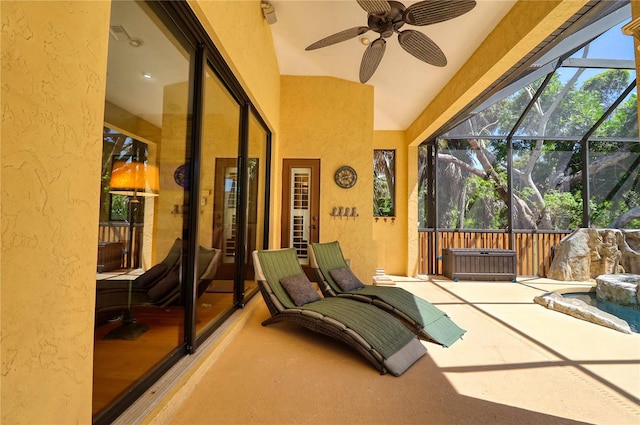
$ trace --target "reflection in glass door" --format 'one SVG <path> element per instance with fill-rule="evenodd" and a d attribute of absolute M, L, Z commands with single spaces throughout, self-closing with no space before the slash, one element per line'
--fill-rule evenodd
<path fill-rule="evenodd" d="M 223 263 L 235 263 L 236 235 L 236 215 L 237 193 L 237 167 L 224 167 L 224 187 L 222 213 L 223 220 L 221 224 L 222 228 L 222 235 Z"/>
<path fill-rule="evenodd" d="M 266 213 L 268 206 L 266 196 L 266 189 L 268 185 L 267 166 L 269 141 L 267 132 L 255 115 L 251 114 L 249 118 L 247 176 L 246 174 L 247 188 L 246 233 L 246 248 L 244 273 L 244 288 L 245 300 L 257 290 L 255 279 L 251 253 L 255 250 L 266 249 L 268 244 L 265 233 Z"/>
<path fill-rule="evenodd" d="M 201 190 L 198 238 L 202 253 L 204 249 L 213 249 L 215 253 L 213 262 L 210 266 L 207 281 L 203 282 L 204 288 L 198 288 L 198 295 L 196 303 L 196 332 L 198 336 L 211 327 L 234 305 L 236 230 L 237 188 L 237 157 L 240 125 L 241 121 L 240 106 L 213 71 L 207 67 L 204 88 L 204 111 L 202 127 L 201 163 L 200 180 Z M 199 259 L 199 270 L 206 270 L 209 266 L 200 263 L 210 260 L 206 255 Z"/>
<path fill-rule="evenodd" d="M 141 393 L 150 374 L 185 344 L 185 299 L 182 295 L 183 266 L 190 261 L 183 250 L 183 235 L 190 231 L 182 213 L 188 189 L 176 172 L 191 159 L 187 156 L 191 121 L 190 98 L 192 60 L 195 56 L 192 47 L 171 28 L 166 27 L 146 3 L 134 1 L 113 1 L 111 5 L 110 28 L 121 28 L 133 36 L 144 33 L 145 62 L 141 69 L 140 51 L 112 34 L 109 39 L 103 145 L 103 166 L 101 183 L 100 240 L 107 262 L 99 261 L 96 278 L 96 300 L 93 363 L 93 418 L 96 423 L 106 423 Z M 141 181 L 150 182 L 148 191 Z M 146 72 L 149 78 L 142 78 L 142 72 Z"/>

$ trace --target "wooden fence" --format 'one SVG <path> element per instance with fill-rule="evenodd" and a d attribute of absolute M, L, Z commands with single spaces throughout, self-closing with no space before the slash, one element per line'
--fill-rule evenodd
<path fill-rule="evenodd" d="M 442 274 L 442 268 L 440 262 L 442 258 L 442 250 L 446 248 L 473 248 L 496 249 L 509 249 L 509 233 L 501 230 L 483 230 L 421 229 L 419 233 L 419 254 L 420 258 L 419 273 L 424 274 Z M 514 242 L 513 248 L 516 252 L 517 262 L 517 274 L 521 276 L 529 276 L 546 277 L 552 260 L 552 247 L 558 244 L 563 238 L 571 233 L 570 231 L 537 231 L 517 230 L 513 232 Z"/>

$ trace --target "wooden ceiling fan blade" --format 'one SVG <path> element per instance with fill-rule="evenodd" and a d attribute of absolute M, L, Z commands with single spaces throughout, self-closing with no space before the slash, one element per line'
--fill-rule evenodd
<path fill-rule="evenodd" d="M 376 40 L 368 46 L 364 53 L 361 64 L 359 75 L 360 82 L 363 83 L 367 82 L 372 76 L 380 63 L 384 54 L 386 47 L 386 41 L 381 38 Z"/>
<path fill-rule="evenodd" d="M 426 0 L 414 4 L 410 6 L 404 11 L 403 20 L 408 24 L 420 26 L 429 25 L 453 19 L 466 13 L 473 9 L 476 5 L 476 1 L 472 0 Z"/>
<path fill-rule="evenodd" d="M 312 44 L 305 48 L 307 51 L 329 46 L 334 44 L 348 40 L 359 36 L 367 32 L 369 28 L 365 26 L 358 27 L 354 27 L 334 34 L 324 38 Z"/>
<path fill-rule="evenodd" d="M 374 14 L 388 12 L 391 10 L 391 6 L 387 0 L 357 0 L 357 2 L 366 12 Z"/>
<path fill-rule="evenodd" d="M 406 30 L 399 33 L 398 40 L 403 49 L 417 58 L 429 64 L 440 67 L 443 67 L 447 65 L 447 60 L 445 55 L 436 43 L 423 33 L 413 30 Z"/>

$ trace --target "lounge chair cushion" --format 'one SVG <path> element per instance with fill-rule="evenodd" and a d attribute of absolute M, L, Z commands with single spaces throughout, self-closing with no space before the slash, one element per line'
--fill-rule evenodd
<path fill-rule="evenodd" d="M 356 301 L 371 302 L 402 319 L 423 339 L 430 340 L 447 347 L 459 340 L 466 331 L 460 327 L 448 317 L 446 313 L 427 301 L 402 288 L 370 285 L 365 285 L 357 290 L 343 290 L 331 271 L 347 266 L 338 241 L 326 243 L 312 243 L 312 260 L 321 272 L 319 279 L 325 279 L 328 286 L 338 294 L 351 295 Z M 326 290 L 324 295 L 328 296 Z"/>
<path fill-rule="evenodd" d="M 138 277 L 135 281 L 136 287 L 141 288 L 146 288 L 150 286 L 165 273 L 168 269 L 168 267 L 161 263 L 155 265 Z"/>
<path fill-rule="evenodd" d="M 329 269 L 329 273 L 338 286 L 344 291 L 351 291 L 363 287 L 364 285 L 352 272 L 348 267 L 344 267 L 336 269 L 330 270 Z"/>
<path fill-rule="evenodd" d="M 148 290 L 147 294 L 151 302 L 155 302 L 159 300 L 167 294 L 174 289 L 179 286 L 179 278 L 180 280 L 179 267 L 171 272 L 151 288 Z"/>
<path fill-rule="evenodd" d="M 317 291 L 316 291 L 306 275 L 302 274 L 280 279 L 280 282 L 289 296 L 296 306 L 301 306 L 308 303 L 320 300 L 321 298 Z"/>

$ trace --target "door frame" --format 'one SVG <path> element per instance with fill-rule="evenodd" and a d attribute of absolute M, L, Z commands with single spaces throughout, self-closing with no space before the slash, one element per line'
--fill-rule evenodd
<path fill-rule="evenodd" d="M 291 221 L 291 170 L 294 168 L 307 168 L 311 169 L 311 175 L 309 199 L 310 201 L 309 209 L 311 221 L 309 232 L 309 243 L 314 242 L 319 242 L 320 228 L 320 159 L 284 158 L 282 170 L 282 198 L 281 221 L 281 248 L 289 248 Z M 302 265 L 303 270 L 310 280 L 315 281 L 315 276 L 310 265 Z"/>

